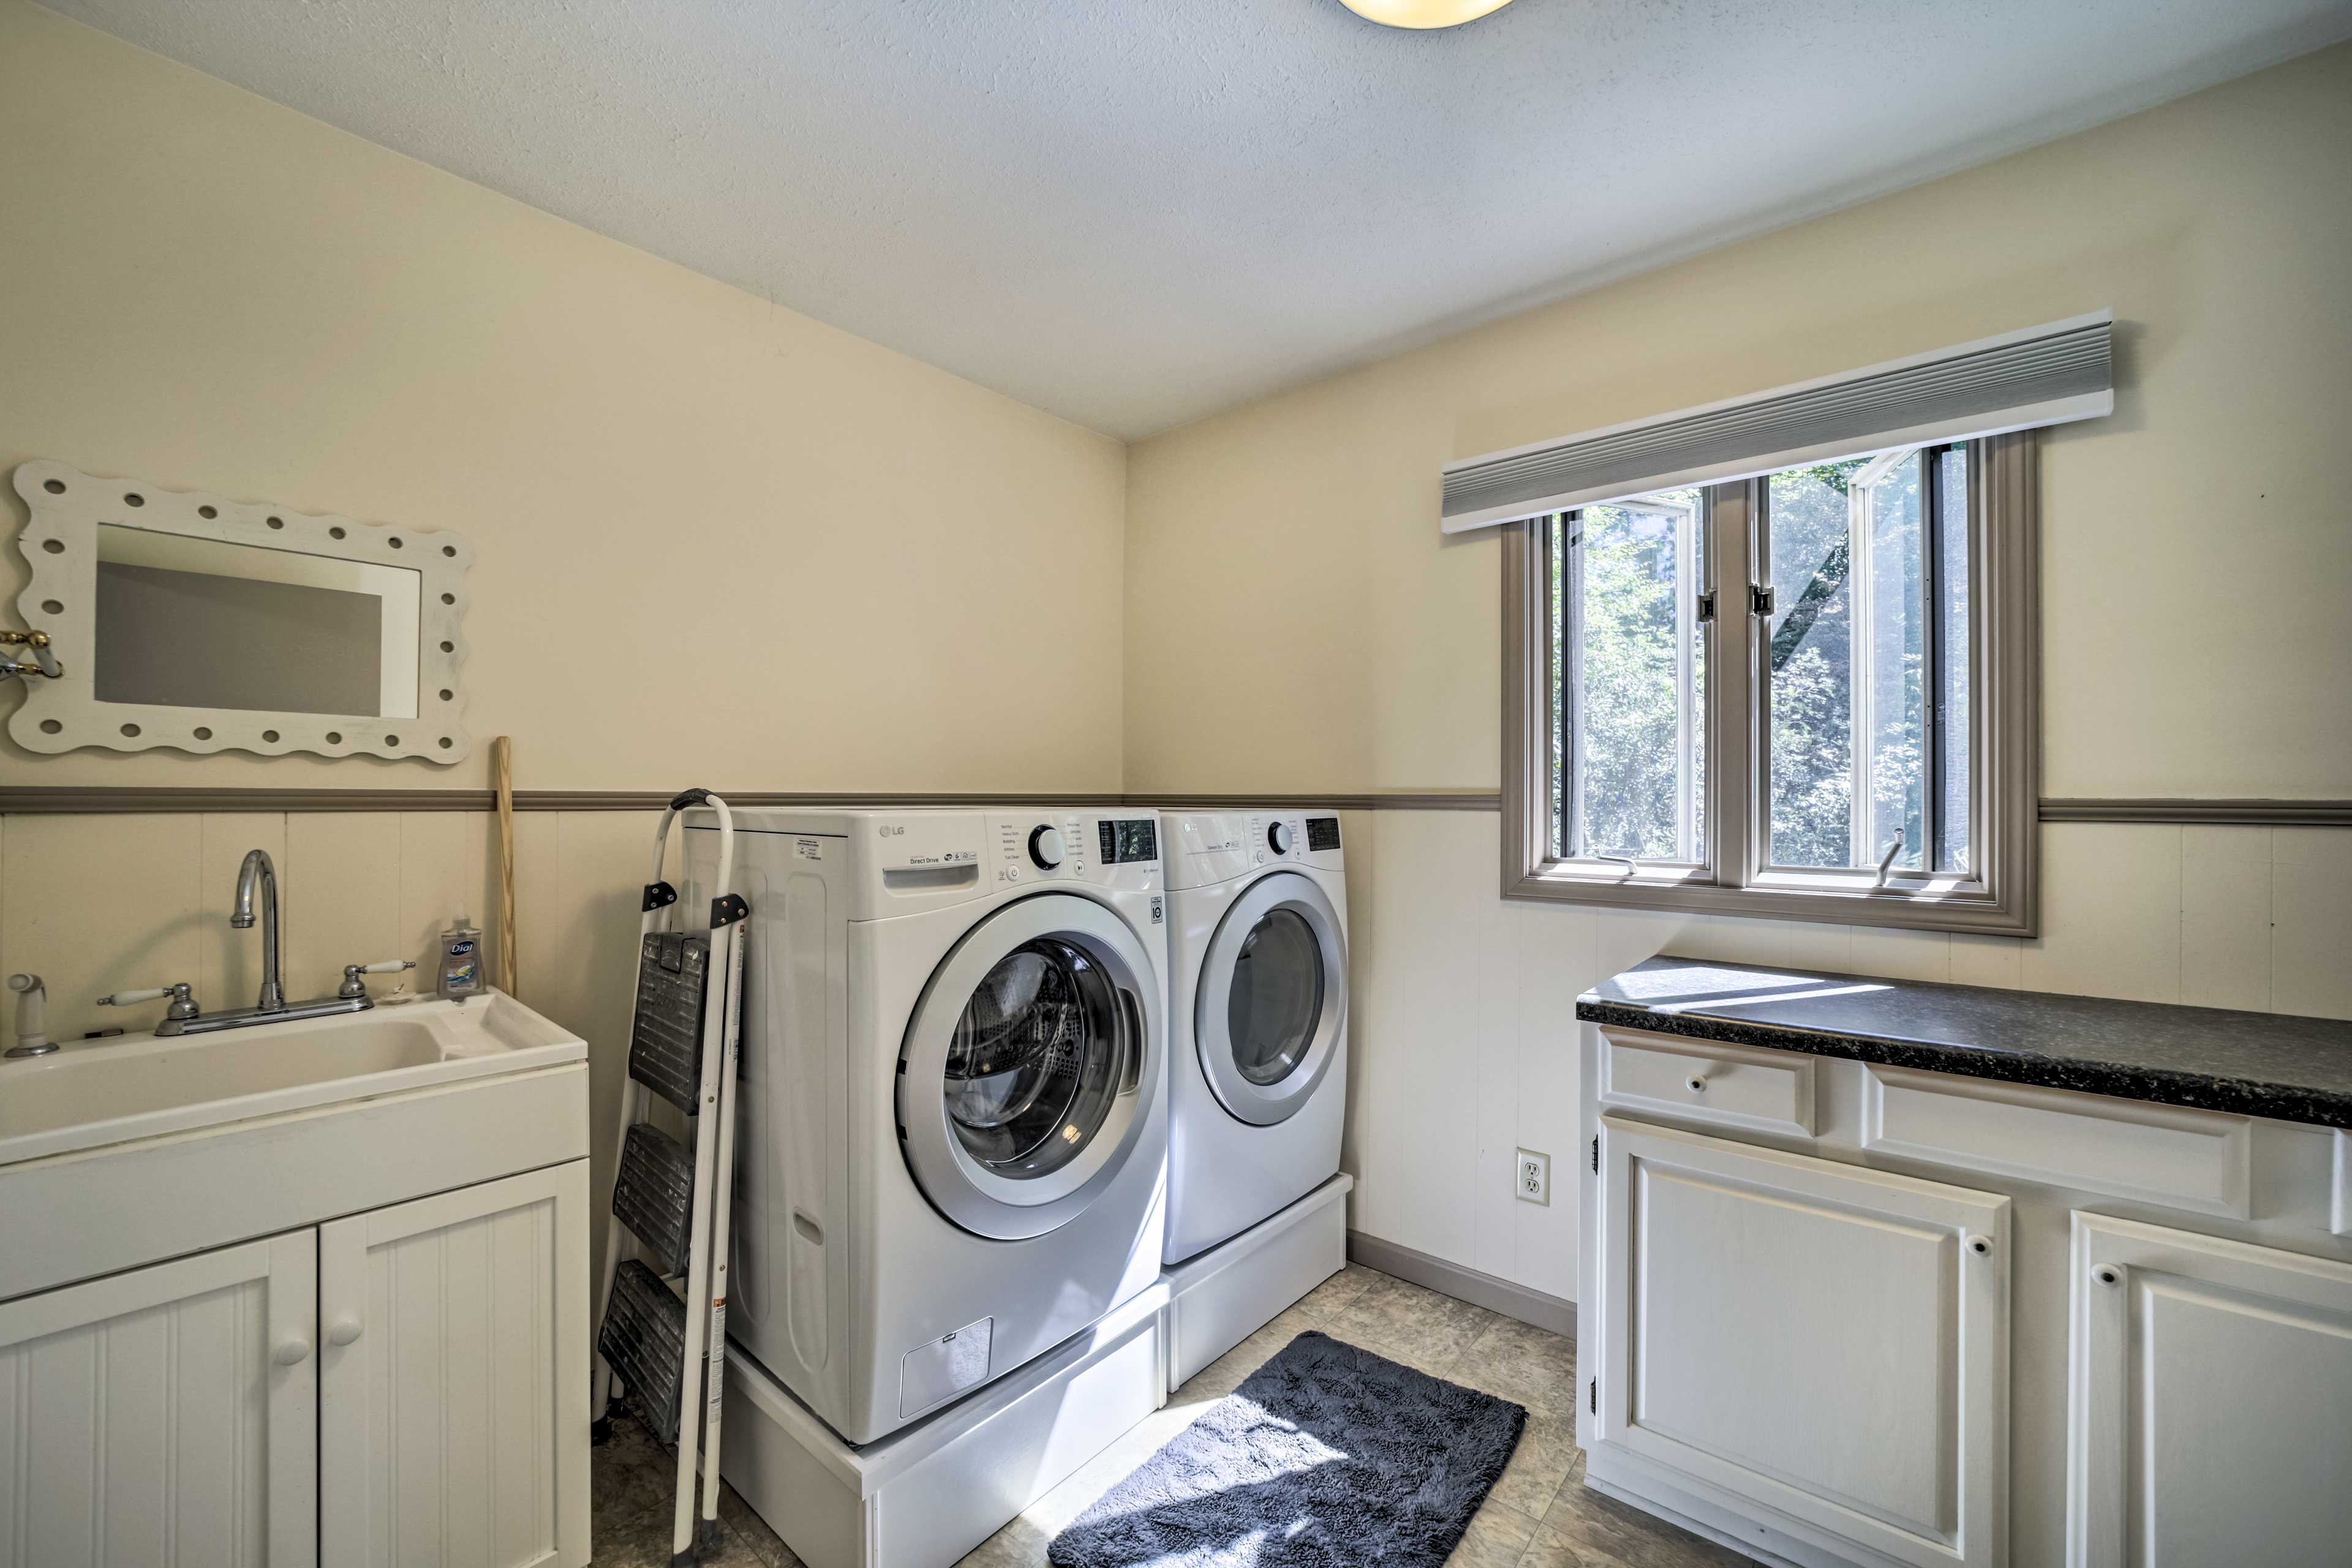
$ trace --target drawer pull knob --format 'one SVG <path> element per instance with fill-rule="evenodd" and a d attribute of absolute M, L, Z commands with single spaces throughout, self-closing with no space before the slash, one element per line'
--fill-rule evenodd
<path fill-rule="evenodd" d="M 338 1347 L 346 1346 L 353 1342 L 361 1336 L 362 1326 L 357 1316 L 345 1315 L 337 1319 L 328 1327 L 327 1339 L 331 1344 Z"/>
<path fill-rule="evenodd" d="M 2122 1280 L 2122 1271 L 2113 1265 L 2098 1265 L 2092 1271 L 2092 1278 L 2100 1285 L 2109 1287 L 2117 1286 Z"/>
<path fill-rule="evenodd" d="M 311 1348 L 307 1339 L 298 1332 L 278 1343 L 272 1352 L 271 1360 L 278 1367 L 290 1367 L 298 1364 L 308 1357 Z"/>
<path fill-rule="evenodd" d="M 1707 1080 L 1704 1075 L 1693 1074 L 1686 1080 L 1686 1087 L 1692 1094 L 1702 1094 L 1706 1088 Z"/>
<path fill-rule="evenodd" d="M 1978 1257 L 1986 1257 L 1991 1253 L 1993 1247 L 1991 1239 L 1984 1236 L 1978 1235 L 1968 1237 L 1966 1245 L 1969 1252 Z"/>

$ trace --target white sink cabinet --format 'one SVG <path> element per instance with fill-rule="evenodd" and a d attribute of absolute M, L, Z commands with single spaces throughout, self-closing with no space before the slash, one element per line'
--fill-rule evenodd
<path fill-rule="evenodd" d="M 302 1568 L 428 1563 L 473 1568 L 582 1568 L 588 1561 L 589 1209 L 585 1046 L 495 993 L 465 1005 L 434 1002 L 329 1021 L 82 1047 L 0 1071 L 0 1568 L 75 1568 L 168 1563 Z"/>
<path fill-rule="evenodd" d="M 1579 1424 L 1589 1483 L 1770 1562 L 1822 1568 L 2116 1568 L 2150 1562 L 2295 1565 L 2338 1559 L 2352 1538 L 2352 1238 L 2343 1234 L 2343 1134 L 2313 1126 L 1589 1025 L 1584 1030 Z"/>

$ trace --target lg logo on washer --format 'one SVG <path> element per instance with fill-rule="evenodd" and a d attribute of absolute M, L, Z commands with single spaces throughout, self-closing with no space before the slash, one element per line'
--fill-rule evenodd
<path fill-rule="evenodd" d="M 896 816 L 876 824 L 876 837 L 879 847 L 879 864 L 885 870 L 933 868 L 978 864 L 982 857 L 981 841 L 975 820 L 965 814 L 941 814 L 936 816 Z"/>

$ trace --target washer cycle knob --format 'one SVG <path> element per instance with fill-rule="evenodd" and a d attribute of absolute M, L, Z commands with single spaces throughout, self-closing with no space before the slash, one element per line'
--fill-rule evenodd
<path fill-rule="evenodd" d="M 1052 869 L 1061 865 L 1065 853 L 1064 840 L 1058 830 L 1050 826 L 1040 826 L 1032 830 L 1028 839 L 1028 853 L 1034 863 L 1042 869 Z"/>
<path fill-rule="evenodd" d="M 1292 835 L 1286 824 L 1276 822 L 1268 828 L 1267 840 L 1270 848 L 1277 855 L 1286 855 L 1291 847 Z"/>

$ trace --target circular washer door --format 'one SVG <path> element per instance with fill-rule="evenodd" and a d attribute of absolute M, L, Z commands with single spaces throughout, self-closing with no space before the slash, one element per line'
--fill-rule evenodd
<path fill-rule="evenodd" d="M 1249 886 L 1221 921 L 1205 956 L 1196 995 L 1195 1035 L 1203 1072 L 1219 1102 L 1239 1120 L 1260 1126 L 1280 1123 L 1304 1106 L 1329 1068 L 1344 1019 L 1346 1002 L 1345 951 L 1338 915 L 1319 884 L 1296 872 L 1277 872 Z"/>
<path fill-rule="evenodd" d="M 1148 954 L 1134 931 L 1106 906 L 1069 894 L 1043 894 L 1005 906 L 966 934 L 938 968 L 916 1008 L 902 1046 L 897 1086 L 897 1122 L 910 1173 L 929 1202 L 951 1222 L 982 1237 L 1013 1241 L 1044 1235 L 1076 1218 L 1116 1179 L 1144 1127 L 1156 1089 L 1145 998 L 1156 979 Z"/>

